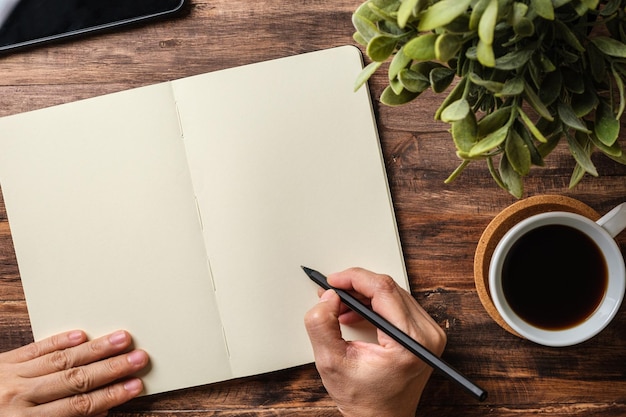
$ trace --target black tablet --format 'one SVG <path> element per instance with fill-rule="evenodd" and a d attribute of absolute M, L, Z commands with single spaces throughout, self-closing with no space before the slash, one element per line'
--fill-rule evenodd
<path fill-rule="evenodd" d="M 186 0 L 0 0 L 0 53 L 20 48 L 111 28 L 170 15 L 182 10 Z"/>

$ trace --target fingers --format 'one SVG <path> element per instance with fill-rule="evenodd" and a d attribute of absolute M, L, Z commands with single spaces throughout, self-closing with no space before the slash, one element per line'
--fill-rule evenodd
<path fill-rule="evenodd" d="M 104 394 L 111 394 L 106 389 L 97 391 L 97 389 L 133 374 L 145 367 L 148 362 L 148 355 L 143 350 L 134 350 L 134 351 L 85 365 L 39 377 L 31 400 L 36 403 L 44 403 L 51 402 L 60 398 L 93 391 L 91 398 L 99 398 Z"/>
<path fill-rule="evenodd" d="M 12 351 L 0 354 L 0 363 L 3 373 L 0 388 L 9 387 L 8 394 L 0 399 L 0 406 L 7 401 L 24 410 L 33 408 L 34 415 L 74 417 L 83 416 L 103 417 L 110 408 L 117 406 L 140 394 L 144 388 L 140 379 L 129 377 L 147 366 L 149 360 L 147 354 L 141 350 L 128 351 L 133 341 L 126 331 L 119 331 L 89 342 L 85 333 L 81 331 L 73 331 L 60 334 Z"/>
<path fill-rule="evenodd" d="M 340 312 L 341 302 L 334 290 L 329 290 L 323 293 L 318 303 L 305 314 L 305 326 L 314 351 L 314 355 L 317 363 L 332 365 L 336 359 L 345 357 L 346 348 L 346 342 L 342 339 L 338 316 Z"/>
<path fill-rule="evenodd" d="M 71 331 L 56 335 L 2 354 L 3 361 L 14 363 L 26 362 L 48 354 L 52 352 L 76 346 L 85 342 L 88 338 L 83 331 Z"/>
<path fill-rule="evenodd" d="M 120 382 L 91 392 L 87 394 L 82 394 L 62 399 L 48 403 L 38 407 L 44 416 L 53 416 L 82 417 L 86 416 L 103 417 L 107 415 L 107 410 L 122 404 L 139 395 L 143 389 L 143 385 L 141 380 L 135 378 L 127 381 Z"/>
<path fill-rule="evenodd" d="M 44 355 L 35 358 L 24 364 L 21 372 L 23 377 L 33 377 L 51 374 L 58 371 L 62 371 L 97 361 L 114 355 L 124 351 L 129 347 L 132 341 L 130 335 L 125 331 L 119 331 L 109 335 L 65 349 L 61 347 Z"/>
<path fill-rule="evenodd" d="M 446 337 L 444 332 L 432 318 L 417 302 L 412 295 L 403 289 L 389 276 L 377 274 L 360 268 L 352 268 L 345 271 L 328 276 L 328 283 L 334 287 L 356 292 L 365 296 L 371 300 L 372 309 L 412 337 L 425 344 L 436 353 L 440 354 L 445 346 Z M 390 342 L 389 338 L 379 332 L 379 340 Z"/>
<path fill-rule="evenodd" d="M 418 305 L 410 295 L 399 287 L 391 277 L 374 273 L 360 268 L 352 268 L 345 271 L 329 275 L 328 280 L 329 284 L 335 287 L 351 291 L 353 290 L 369 299 L 373 310 L 374 310 L 393 323 L 399 325 L 399 321 L 406 319 L 410 315 L 415 314 L 424 315 L 423 310 L 416 308 Z"/>

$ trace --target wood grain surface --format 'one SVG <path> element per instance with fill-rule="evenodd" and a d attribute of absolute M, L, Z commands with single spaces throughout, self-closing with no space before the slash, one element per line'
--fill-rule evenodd
<path fill-rule="evenodd" d="M 496 324 L 482 307 L 473 282 L 473 256 L 483 230 L 496 215 L 516 200 L 494 184 L 484 164 L 474 163 L 451 185 L 443 182 L 458 164 L 446 125 L 433 121 L 433 114 L 442 98 L 428 91 L 415 102 L 400 108 L 383 107 L 376 99 L 385 85 L 385 73 L 377 74 L 370 83 L 383 150 L 413 294 L 449 335 L 444 358 L 489 391 L 487 402 L 479 403 L 437 374 L 432 377 L 423 396 L 418 416 L 522 416 L 539 414 L 553 416 L 626 416 L 626 311 L 623 307 L 612 324 L 595 339 L 574 347 L 556 349 L 540 347 L 512 335 Z M 186 14 L 179 18 L 26 51 L 0 57 L 0 116 L 8 115 L 187 76 L 352 43 L 351 15 L 361 2 L 353 0 L 299 0 L 294 1 L 192 0 Z M 283 416 L 328 417 L 340 415 L 327 395 L 312 364 L 293 369 L 134 400 L 110 413 L 117 417 Z M 533 169 L 526 182 L 525 197 L 546 194 L 564 195 L 578 199 L 601 214 L 626 199 L 626 168 L 600 155 L 593 156 L 602 177 L 585 179 L 573 190 L 567 189 L 574 161 L 563 146 L 549 156 L 545 167 Z M 0 352 L 12 349 L 33 341 L 4 203 L 0 199 Z M 617 238 L 623 253 L 626 247 L 626 232 Z"/>

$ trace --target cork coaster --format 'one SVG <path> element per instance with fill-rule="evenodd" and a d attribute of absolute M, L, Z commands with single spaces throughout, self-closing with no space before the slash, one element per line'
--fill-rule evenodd
<path fill-rule="evenodd" d="M 498 312 L 489 295 L 489 266 L 493 253 L 498 242 L 510 228 L 524 219 L 536 214 L 552 211 L 560 211 L 571 212 L 585 216 L 595 221 L 601 216 L 594 210 L 580 201 L 565 196 L 551 195 L 533 196 L 517 202 L 505 209 L 494 218 L 483 232 L 476 249 L 474 260 L 474 276 L 476 288 L 481 302 L 488 313 L 497 324 L 510 333 L 521 337 L 503 319 Z"/>

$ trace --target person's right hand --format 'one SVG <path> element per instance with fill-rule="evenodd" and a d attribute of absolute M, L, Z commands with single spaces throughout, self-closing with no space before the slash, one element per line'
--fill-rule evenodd
<path fill-rule="evenodd" d="M 142 392 L 143 385 L 140 379 L 128 377 L 148 365 L 148 356 L 143 350 L 135 350 L 123 354 L 131 345 L 131 336 L 122 330 L 89 342 L 83 331 L 74 331 L 57 335 L 8 352 L 0 353 L 0 417 L 96 417 L 105 416 L 110 408 L 117 406 L 133 398 Z"/>
<path fill-rule="evenodd" d="M 320 301 L 306 314 L 305 323 L 313 347 L 317 368 L 322 378 L 322 382 L 344 416 L 349 417 L 414 417 L 421 394 L 432 372 L 431 368 L 383 332 L 378 330 L 378 344 L 355 341 L 346 341 L 341 337 L 340 323 L 349 324 L 361 319 L 356 313 L 346 310 L 334 290 L 328 290 L 322 294 Z M 437 355 L 443 352 L 446 342 L 445 333 L 408 292 L 399 287 L 389 276 L 376 274 L 362 269 L 355 268 L 328 276 L 328 283 L 334 287 L 357 293 L 370 300 L 372 309 Z"/>

